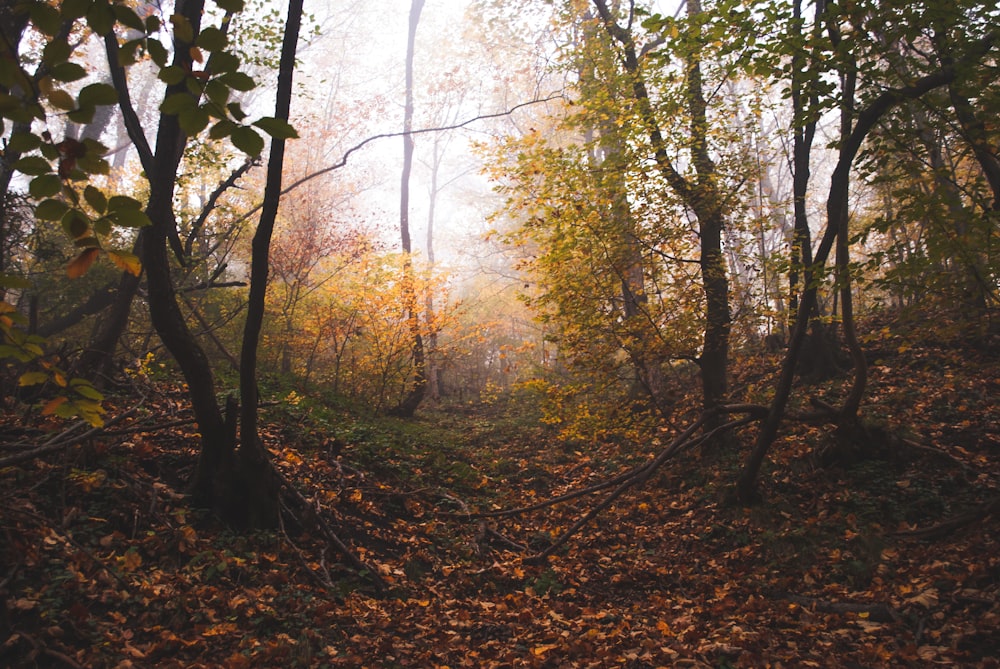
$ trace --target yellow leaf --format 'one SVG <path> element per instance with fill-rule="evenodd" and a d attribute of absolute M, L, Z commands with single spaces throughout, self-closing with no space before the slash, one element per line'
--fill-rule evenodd
<path fill-rule="evenodd" d="M 75 109 L 76 103 L 72 95 L 61 89 L 54 89 L 49 92 L 48 97 L 50 103 L 56 108 L 67 111 L 71 111 Z"/>
<path fill-rule="evenodd" d="M 558 644 L 547 644 L 532 648 L 532 654 L 539 657 L 558 647 Z"/>
<path fill-rule="evenodd" d="M 141 262 L 138 257 L 131 253 L 123 251 L 115 251 L 107 250 L 106 253 L 113 263 L 120 269 L 130 273 L 135 276 L 139 276 L 142 270 Z"/>

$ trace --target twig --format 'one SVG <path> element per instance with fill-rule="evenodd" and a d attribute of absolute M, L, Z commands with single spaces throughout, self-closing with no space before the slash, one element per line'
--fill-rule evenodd
<path fill-rule="evenodd" d="M 517 552 L 521 553 L 525 553 L 528 551 L 528 547 L 517 542 L 504 535 L 494 528 L 487 525 L 484 521 L 481 525 L 481 531 L 484 537 L 491 537 Z"/>
<path fill-rule="evenodd" d="M 79 427 L 86 424 L 81 421 L 77 423 L 37 448 L 6 457 L 0 459 L 0 467 L 11 466 L 35 459 L 36 457 L 61 450 L 82 442 L 89 438 L 102 434 L 106 427 L 120 422 L 137 411 L 144 403 L 147 398 L 143 397 L 137 404 L 127 411 L 114 417 L 103 427 L 94 427 L 72 438 L 67 437 Z"/>
<path fill-rule="evenodd" d="M 626 491 L 634 486 L 644 483 L 657 469 L 674 456 L 712 439 L 724 431 L 733 429 L 757 420 L 755 412 L 741 419 L 723 424 L 696 438 L 692 438 L 695 432 L 702 427 L 707 420 L 715 412 L 704 412 L 700 418 L 677 437 L 655 458 L 645 465 L 636 469 L 630 476 L 625 479 L 597 505 L 591 509 L 560 535 L 549 547 L 537 554 L 525 559 L 526 562 L 533 563 L 542 562 L 559 548 L 602 511 L 607 508 Z"/>
<path fill-rule="evenodd" d="M 329 574 L 324 565 L 322 576 L 310 567 L 302 551 L 291 539 L 287 533 L 281 512 L 279 509 L 278 518 L 278 523 L 280 532 L 287 543 L 293 550 L 306 573 L 318 583 L 323 588 L 329 590 L 333 590 L 335 585 L 330 578 Z M 294 513 L 286 505 L 282 503 L 282 508 L 289 513 Z"/>
<path fill-rule="evenodd" d="M 74 539 L 68 532 L 61 534 L 57 532 L 51 527 L 52 523 L 47 519 L 35 513 L 18 508 L 12 507 L 7 511 L 19 514 L 34 521 L 43 527 L 48 527 L 53 536 L 63 541 L 82 553 L 87 557 L 99 568 L 114 578 L 124 589 L 129 590 L 131 587 L 127 581 L 111 569 L 100 559 L 87 548 Z"/>
<path fill-rule="evenodd" d="M 961 469 L 967 473 L 976 473 L 976 470 L 967 463 L 942 449 L 929 445 L 919 443 L 910 439 L 900 438 L 901 442 L 912 449 L 929 453 L 938 457 L 949 460 L 958 465 Z"/>
<path fill-rule="evenodd" d="M 360 573 L 367 572 L 370 578 L 380 593 L 388 592 L 388 585 L 381 576 L 376 569 L 362 561 L 336 534 L 322 516 L 319 508 L 308 501 L 276 468 L 271 468 L 281 484 L 283 489 L 291 498 L 310 518 L 324 538 Z"/>

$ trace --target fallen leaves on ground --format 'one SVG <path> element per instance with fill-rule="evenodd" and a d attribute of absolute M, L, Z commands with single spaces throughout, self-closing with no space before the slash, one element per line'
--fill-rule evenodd
<path fill-rule="evenodd" d="M 539 551 L 590 507 L 590 497 L 508 519 L 465 519 L 463 512 L 517 507 L 602 480 L 650 457 L 656 448 L 639 444 L 560 444 L 532 425 L 516 429 L 493 413 L 429 413 L 421 419 L 439 442 L 407 452 L 360 439 L 332 452 L 322 435 L 300 433 L 281 415 L 272 415 L 266 436 L 277 466 L 324 512 L 358 556 L 374 565 L 393 590 L 381 598 L 303 525 L 240 536 L 187 505 L 182 486 L 195 461 L 193 425 L 156 429 L 185 403 L 168 385 L 129 426 L 33 464 L 0 470 L 0 580 L 6 611 L 0 619 L 0 663 L 13 667 L 846 667 L 1000 666 L 1000 565 L 996 517 L 989 515 L 932 540 L 906 535 L 980 506 L 997 496 L 1000 423 L 998 364 L 987 352 L 897 345 L 890 341 L 875 355 L 867 411 L 890 434 L 907 435 L 875 459 L 820 468 L 814 454 L 831 436 L 824 427 L 789 424 L 763 479 L 766 504 L 745 510 L 722 502 L 739 466 L 741 453 L 687 457 L 664 468 L 643 487 L 625 495 L 546 564 L 529 566 L 514 546 Z M 740 367 L 747 385 L 767 374 L 764 363 Z M 116 398 L 111 410 L 124 410 L 128 398 Z M 336 588 L 326 588 L 316 574 L 327 574 Z M 18 417 L 10 416 L 6 432 L 13 435 Z"/>

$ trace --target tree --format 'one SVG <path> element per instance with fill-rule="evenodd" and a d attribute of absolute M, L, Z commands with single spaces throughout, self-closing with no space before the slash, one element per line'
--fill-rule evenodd
<path fill-rule="evenodd" d="M 413 68 L 416 34 L 424 1 L 420 0 L 411 0 L 409 18 L 405 70 L 405 96 L 403 134 L 403 164 L 400 191 L 400 231 L 402 248 L 404 256 L 403 277 L 408 316 L 412 338 L 413 382 L 411 392 L 392 410 L 395 414 L 405 417 L 411 417 L 422 402 L 427 390 L 425 348 L 419 324 L 420 310 L 413 282 L 413 271 L 411 262 L 412 248 L 409 225 L 410 176 L 412 168 L 414 145 L 412 132 L 413 104 Z"/>
<path fill-rule="evenodd" d="M 89 175 L 107 173 L 106 149 L 84 129 L 79 140 L 69 135 L 60 141 L 21 126 L 12 140 L 24 154 L 13 166 L 33 178 L 28 191 L 37 201 L 36 218 L 59 221 L 81 251 L 67 266 L 71 277 L 83 275 L 101 253 L 137 278 L 140 266 L 137 258 L 102 241 L 117 227 L 143 227 L 135 242 L 146 276 L 150 314 L 155 329 L 183 372 L 201 434 L 201 456 L 191 488 L 197 503 L 217 507 L 228 520 L 240 526 L 274 523 L 276 507 L 276 488 L 269 495 L 240 488 L 241 476 L 256 475 L 260 481 L 266 466 L 249 411 L 256 412 L 256 395 L 251 395 L 243 446 L 235 457 L 235 407 L 226 418 L 217 402 L 212 367 L 180 308 L 167 247 L 182 257 L 183 251 L 174 208 L 174 196 L 185 147 L 214 121 L 210 139 L 230 138 L 235 146 L 253 156 L 261 152 L 265 141 L 247 121 L 239 103 L 231 99 L 232 93 L 249 90 L 256 84 L 239 69 L 240 60 L 228 50 L 227 19 L 218 26 L 201 26 L 207 10 L 202 0 L 181 3 L 170 19 L 173 43 L 169 49 L 157 39 L 162 21 L 156 13 L 141 17 L 127 5 L 96 2 L 64 3 L 57 8 L 40 3 L 30 5 L 30 23 L 43 37 L 43 67 L 33 77 L 7 59 L 0 85 L 17 92 L 4 114 L 22 125 L 36 118 L 45 120 L 47 107 L 64 111 L 72 122 L 85 126 L 93 122 L 97 108 L 117 104 L 147 176 L 148 201 L 144 204 L 132 197 L 104 194 Z M 130 96 L 126 70 L 143 54 L 149 55 L 166 87 L 157 119 L 155 144 L 151 147 Z M 87 73 L 68 38 L 79 22 L 104 43 L 114 87 L 104 82 L 85 85 L 75 94 L 59 87 L 82 79 Z M 282 94 L 288 99 L 299 17 L 289 17 L 284 57 Z M 279 139 L 272 156 L 279 172 L 281 140 L 294 135 L 286 120 L 268 116 L 253 123 Z M 242 9 L 241 1 L 218 3 L 227 16 Z M 272 186 L 268 206 L 276 205 L 277 192 Z M 252 320 L 246 342 L 254 346 Z M 134 294 L 135 279 L 123 291 Z"/>
<path fill-rule="evenodd" d="M 716 166 L 711 156 L 706 98 L 703 89 L 703 29 L 706 19 L 699 0 L 687 0 L 687 12 L 690 25 L 684 28 L 685 39 L 679 42 L 684 81 L 683 88 L 688 126 L 687 147 L 694 174 L 688 177 L 681 173 L 668 153 L 660 123 L 655 112 L 640 61 L 641 54 L 630 29 L 636 17 L 632 4 L 623 27 L 604 0 L 593 0 L 606 31 L 620 45 L 622 66 L 631 83 L 633 98 L 648 135 L 649 147 L 664 178 L 686 207 L 692 211 L 699 225 L 701 279 L 705 298 L 705 326 L 702 350 L 698 360 L 701 372 L 704 408 L 710 411 L 719 406 L 727 396 L 727 382 L 730 326 L 728 274 L 722 249 L 722 235 L 726 223 Z M 675 25 L 673 21 L 655 18 L 646 23 L 661 30 Z"/>
<path fill-rule="evenodd" d="M 851 331 L 848 217 L 851 175 L 862 146 L 879 123 L 906 101 L 919 99 L 936 89 L 947 86 L 962 74 L 984 62 L 993 50 L 998 34 L 989 24 L 976 21 L 974 12 L 963 16 L 967 21 L 962 28 L 969 35 L 978 35 L 963 52 L 961 61 L 944 62 L 925 59 L 923 48 L 913 47 L 914 68 L 899 80 L 896 69 L 887 66 L 881 57 L 881 41 L 873 45 L 861 38 L 872 33 L 883 37 L 887 28 L 896 30 L 900 38 L 919 40 L 927 27 L 926 18 L 906 12 L 904 16 L 876 11 L 875 7 L 841 7 L 826 6 L 822 16 L 832 50 L 839 54 L 834 65 L 841 78 L 839 95 L 830 97 L 826 104 L 836 104 L 840 115 L 840 141 L 837 148 L 837 162 L 830 179 L 826 203 L 826 227 L 811 263 L 804 268 L 803 291 L 796 320 L 768 416 L 763 422 L 754 447 L 739 477 L 737 491 L 739 498 L 748 504 L 757 498 L 756 479 L 766 453 L 776 437 L 791 390 L 797 358 L 805 338 L 808 316 L 816 305 L 820 273 L 836 242 L 838 279 L 841 297 L 848 309 L 844 314 L 845 329 L 855 365 L 855 377 L 847 398 L 835 417 L 850 438 L 857 438 L 857 414 L 865 387 L 866 373 L 863 355 Z M 841 25 L 849 28 L 851 40 L 842 35 Z M 954 20 L 960 19 L 955 13 L 945 11 Z M 879 27 L 871 31 L 871 24 Z"/>

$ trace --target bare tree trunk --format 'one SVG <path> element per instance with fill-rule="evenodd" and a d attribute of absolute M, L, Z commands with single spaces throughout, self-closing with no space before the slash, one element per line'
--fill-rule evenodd
<path fill-rule="evenodd" d="M 404 125 L 404 158 L 401 181 L 400 225 L 402 247 L 404 255 L 403 280 L 404 302 L 412 338 L 413 379 L 411 388 L 405 397 L 390 413 L 403 417 L 412 417 L 424 398 L 427 388 L 425 351 L 419 323 L 419 307 L 417 302 L 409 227 L 409 184 L 413 161 L 414 141 L 411 134 L 413 110 L 413 67 L 416 33 L 424 0 L 412 0 L 410 12 L 406 59 Z"/>
<path fill-rule="evenodd" d="M 285 146 L 285 140 L 280 137 L 272 137 L 261 216 L 252 243 L 251 280 L 240 362 L 240 388 L 242 403 L 240 415 L 240 444 L 236 460 L 235 492 L 239 505 L 247 514 L 246 525 L 253 527 L 273 526 L 277 521 L 279 485 L 273 474 L 267 452 L 259 436 L 258 421 L 257 353 L 264 315 L 271 239 L 280 202 Z M 279 67 L 275 117 L 286 122 L 289 118 L 296 50 L 300 30 L 303 0 L 289 0 Z"/>

